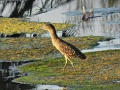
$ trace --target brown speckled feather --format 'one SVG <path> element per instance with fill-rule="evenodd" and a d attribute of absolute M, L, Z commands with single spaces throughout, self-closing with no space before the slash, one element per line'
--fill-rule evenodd
<path fill-rule="evenodd" d="M 86 57 L 80 50 L 71 44 L 62 40 L 62 39 L 57 40 L 59 41 L 55 41 L 57 42 L 55 46 L 63 55 L 65 55 L 70 58 L 73 57 L 82 58 L 80 59 L 85 59 Z"/>

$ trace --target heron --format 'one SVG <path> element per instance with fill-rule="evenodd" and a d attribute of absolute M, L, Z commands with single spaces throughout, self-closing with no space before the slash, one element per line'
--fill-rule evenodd
<path fill-rule="evenodd" d="M 62 55 L 63 54 L 65 58 L 65 64 L 63 68 L 63 71 L 65 69 L 68 62 L 69 61 L 74 69 L 73 61 L 72 63 L 71 59 L 72 57 L 82 59 L 86 59 L 85 53 L 84 55 L 77 47 L 76 47 L 68 42 L 65 41 L 58 37 L 56 31 L 55 27 L 51 24 L 49 23 L 45 24 L 44 24 L 41 29 L 47 30 L 50 34 L 52 43 L 54 47 L 55 46 L 57 50 L 58 48 L 59 53 L 60 51 Z"/>

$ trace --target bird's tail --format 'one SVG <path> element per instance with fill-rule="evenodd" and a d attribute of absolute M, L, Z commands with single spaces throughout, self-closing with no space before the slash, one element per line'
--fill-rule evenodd
<path fill-rule="evenodd" d="M 81 51 L 81 54 L 79 56 L 80 59 L 86 59 L 85 53 L 84 55 Z"/>

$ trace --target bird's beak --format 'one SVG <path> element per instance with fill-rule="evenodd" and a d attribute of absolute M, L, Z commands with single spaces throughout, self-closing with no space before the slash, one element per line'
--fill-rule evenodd
<path fill-rule="evenodd" d="M 49 22 L 47 22 L 43 24 L 40 28 L 41 29 L 46 30 L 46 24 L 49 24 Z"/>

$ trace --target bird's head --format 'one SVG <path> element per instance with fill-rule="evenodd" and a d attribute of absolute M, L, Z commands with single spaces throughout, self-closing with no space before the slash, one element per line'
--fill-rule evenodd
<path fill-rule="evenodd" d="M 48 23 L 45 23 L 41 28 L 41 29 L 46 30 L 50 32 L 50 31 L 55 30 L 55 28 L 52 24 Z"/>

